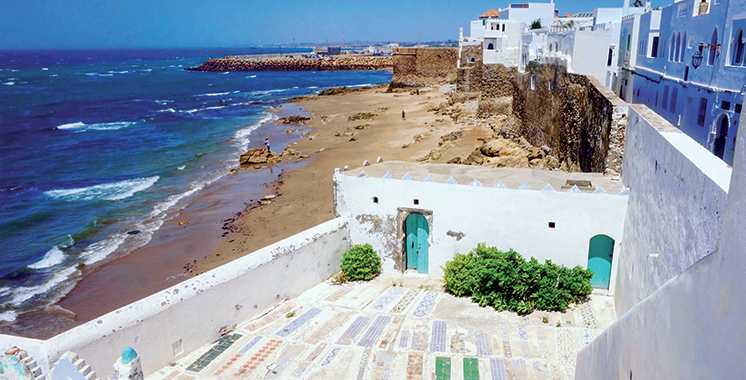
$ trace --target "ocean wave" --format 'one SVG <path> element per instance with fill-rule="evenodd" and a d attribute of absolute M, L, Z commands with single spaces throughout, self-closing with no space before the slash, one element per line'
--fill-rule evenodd
<path fill-rule="evenodd" d="M 236 132 L 234 136 L 237 141 L 239 145 L 239 149 L 242 153 L 248 150 L 249 145 L 251 141 L 250 137 L 253 132 L 259 128 L 263 124 L 273 120 L 278 119 L 278 116 L 274 114 L 267 114 L 261 119 L 255 123 L 251 125 L 241 129 Z"/>
<path fill-rule="evenodd" d="M 165 105 L 169 103 L 173 102 L 173 100 L 155 100 L 155 103 L 162 105 Z"/>
<path fill-rule="evenodd" d="M 86 247 L 84 251 L 81 253 L 81 257 L 85 259 L 84 264 L 89 265 L 101 261 L 117 250 L 121 244 L 125 241 L 128 235 L 124 233 L 121 233 L 112 235 L 101 241 L 93 243 Z"/>
<path fill-rule="evenodd" d="M 195 97 L 204 96 L 220 96 L 230 94 L 230 92 L 222 92 L 220 93 L 212 93 L 200 94 L 194 95 Z"/>
<path fill-rule="evenodd" d="M 7 85 L 10 86 L 15 84 L 16 83 L 11 81 L 9 82 L 3 83 L 3 85 Z"/>
<path fill-rule="evenodd" d="M 58 199 L 74 201 L 100 199 L 107 200 L 121 200 L 132 196 L 136 193 L 147 189 L 154 185 L 159 179 L 159 175 L 150 177 L 102 184 L 81 188 L 54 190 L 50 190 L 43 193 L 46 195 Z"/>
<path fill-rule="evenodd" d="M 258 76 L 256 75 L 253 75 L 245 77 L 247 79 L 255 78 Z"/>
<path fill-rule="evenodd" d="M 114 122 L 108 123 L 86 124 L 82 122 L 78 122 L 74 123 L 64 124 L 56 127 L 56 129 L 63 130 L 87 131 L 94 130 L 100 131 L 101 130 L 117 130 L 128 127 L 132 125 L 136 124 L 136 122 Z"/>
<path fill-rule="evenodd" d="M 165 112 L 174 113 L 177 111 L 173 108 L 167 108 L 169 109 L 159 110 L 156 112 Z"/>
<path fill-rule="evenodd" d="M 65 253 L 56 246 L 55 246 L 48 251 L 42 259 L 28 266 L 29 268 L 34 269 L 43 269 L 51 267 L 61 263 L 65 257 Z"/>
<path fill-rule="evenodd" d="M 279 93 L 288 91 L 290 89 L 275 89 L 273 90 L 262 90 L 252 91 L 248 93 L 248 95 L 255 96 L 264 96 L 275 93 Z"/>
<path fill-rule="evenodd" d="M 6 311 L 1 313 L 0 314 L 0 321 L 7 322 L 11 322 L 15 321 L 17 316 L 17 312 L 13 311 Z"/>
<path fill-rule="evenodd" d="M 109 74 L 124 74 L 129 73 L 129 71 L 108 71 Z"/>
<path fill-rule="evenodd" d="M 346 86 L 349 88 L 358 88 L 367 87 L 371 87 L 375 86 L 375 84 L 369 83 L 365 84 L 362 84 Z"/>
<path fill-rule="evenodd" d="M 207 107 L 203 108 L 195 109 L 190 110 L 182 111 L 183 112 L 191 114 L 196 112 L 200 112 L 208 110 L 222 109 L 228 106 L 213 106 L 211 107 Z"/>
<path fill-rule="evenodd" d="M 13 290 L 12 289 L 11 304 L 18 306 L 26 301 L 31 299 L 36 296 L 45 294 L 56 288 L 67 280 L 76 272 L 76 268 L 70 267 L 57 272 L 53 275 L 44 283 L 36 286 L 26 287 L 20 287 Z"/>
<path fill-rule="evenodd" d="M 179 170 L 183 170 L 185 169 L 185 165 L 183 165 L 176 168 Z"/>
<path fill-rule="evenodd" d="M 46 71 L 50 70 L 49 69 L 45 67 L 46 68 L 41 68 L 41 70 Z"/>

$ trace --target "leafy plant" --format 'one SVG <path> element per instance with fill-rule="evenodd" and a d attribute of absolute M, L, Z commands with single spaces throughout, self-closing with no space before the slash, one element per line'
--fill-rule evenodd
<path fill-rule="evenodd" d="M 530 29 L 541 29 L 542 27 L 541 19 L 539 18 L 537 18 L 530 23 Z"/>
<path fill-rule="evenodd" d="M 291 318 L 294 317 L 295 313 L 296 312 L 291 312 L 287 313 L 285 317 L 287 318 Z"/>
<path fill-rule="evenodd" d="M 356 281 L 363 280 L 367 281 L 372 279 L 381 273 L 381 259 L 369 243 L 364 245 L 355 245 L 350 250 L 343 254 L 341 268 L 343 273 L 342 277 L 344 281 Z"/>
<path fill-rule="evenodd" d="M 453 260 L 447 262 L 444 271 L 443 281 L 447 290 L 457 296 L 471 296 L 473 301 L 481 306 L 490 306 L 499 311 L 507 310 L 523 315 L 529 314 L 536 309 L 548 311 L 565 311 L 570 304 L 584 302 L 593 290 L 590 281 L 594 273 L 577 266 L 572 269 L 557 265 L 550 260 L 541 265 L 534 257 L 527 261 L 518 253 L 511 249 L 507 252 L 500 251 L 495 247 L 488 247 L 484 244 L 480 244 L 467 254 L 456 254 Z"/>

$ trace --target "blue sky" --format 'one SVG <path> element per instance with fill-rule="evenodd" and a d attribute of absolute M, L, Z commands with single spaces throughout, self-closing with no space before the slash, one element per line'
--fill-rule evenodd
<path fill-rule="evenodd" d="M 386 0 L 361 1 L 357 0 L 306 1 L 292 0 L 257 1 L 234 0 L 0 0 L 0 49 L 35 48 L 127 48 L 150 47 L 219 47 L 252 46 L 281 43 L 304 42 L 314 43 L 352 41 L 428 41 L 457 40 L 459 27 L 463 27 L 468 35 L 469 20 L 475 19 L 485 11 L 506 6 L 511 2 L 435 0 L 426 1 Z M 557 0 L 556 6 L 562 14 L 589 11 L 597 7 L 621 7 L 622 1 L 598 0 Z M 658 0 L 653 6 L 665 4 Z"/>

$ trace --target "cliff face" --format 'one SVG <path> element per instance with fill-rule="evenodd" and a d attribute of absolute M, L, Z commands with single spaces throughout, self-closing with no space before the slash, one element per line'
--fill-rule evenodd
<path fill-rule="evenodd" d="M 320 58 L 261 58 L 257 59 L 233 57 L 211 59 L 199 66 L 186 69 L 192 71 L 209 71 L 214 72 L 237 71 L 313 71 L 336 70 L 390 70 L 393 65 L 393 57 L 387 57 L 353 56 L 339 56 Z"/>

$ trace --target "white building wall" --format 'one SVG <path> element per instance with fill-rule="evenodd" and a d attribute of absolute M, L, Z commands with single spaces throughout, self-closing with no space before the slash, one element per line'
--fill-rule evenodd
<path fill-rule="evenodd" d="M 622 315 L 651 294 L 672 278 L 683 272 L 694 263 L 715 250 L 723 215 L 731 169 L 691 139 L 645 106 L 636 105 L 629 108 L 622 175 L 622 180 L 630 189 L 623 240 L 619 257 L 615 301 L 617 315 Z"/>
<path fill-rule="evenodd" d="M 232 330 L 237 324 L 264 313 L 285 299 L 294 297 L 325 280 L 339 270 L 342 254 L 349 249 L 349 240 L 345 222 L 340 217 L 247 255 L 228 264 L 207 272 L 44 341 L 0 335 L 0 349 L 5 350 L 14 345 L 27 350 L 48 377 L 50 365 L 68 350 L 79 354 L 104 379 L 112 371 L 114 362 L 121 356 L 123 347 L 131 346 L 139 353 L 146 376 L 183 356 L 178 349 L 187 354 L 220 337 L 220 333 Z"/>
<path fill-rule="evenodd" d="M 555 7 L 553 2 L 548 3 L 533 3 L 511 4 L 506 8 L 499 10 L 499 17 L 502 19 L 512 20 L 530 25 L 533 20 L 540 19 L 543 27 L 550 27 L 554 19 L 554 13 Z"/>
<path fill-rule="evenodd" d="M 575 379 L 742 379 L 746 373 L 746 362 L 739 356 L 746 348 L 746 325 L 743 321 L 746 299 L 741 293 L 746 286 L 746 235 L 742 232 L 746 221 L 746 156 L 744 152 L 744 125 L 741 125 L 734 164 L 727 202 L 724 209 L 722 228 L 716 250 L 697 253 L 706 256 L 683 273 L 673 278 L 649 297 L 633 308 L 581 351 L 578 356 Z M 638 191 L 633 186 L 631 197 Z M 670 240 L 669 244 L 676 244 L 676 240 Z"/>
<path fill-rule="evenodd" d="M 363 178 L 337 173 L 335 177 L 335 202 L 337 213 L 348 222 L 352 244 L 371 243 L 384 259 L 383 272 L 402 271 L 403 234 L 399 234 L 404 220 L 399 216 L 400 210 L 420 210 L 430 220 L 429 278 L 442 278 L 442 266 L 457 253 L 466 253 L 482 242 L 503 250 L 513 249 L 527 258 L 535 257 L 542 262 L 547 259 L 569 267 L 587 267 L 589 243 L 590 238 L 598 234 L 604 234 L 616 240 L 615 251 L 621 241 L 626 207 L 626 195 L 571 193 L 565 191 L 549 191 L 509 189 L 405 180 L 374 178 Z M 614 281 L 616 264 L 612 263 L 611 285 Z M 548 228 L 548 222 L 555 222 L 555 228 Z M 419 204 L 413 205 L 413 199 L 417 199 Z M 377 197 L 378 203 L 373 203 L 373 197 Z"/>

